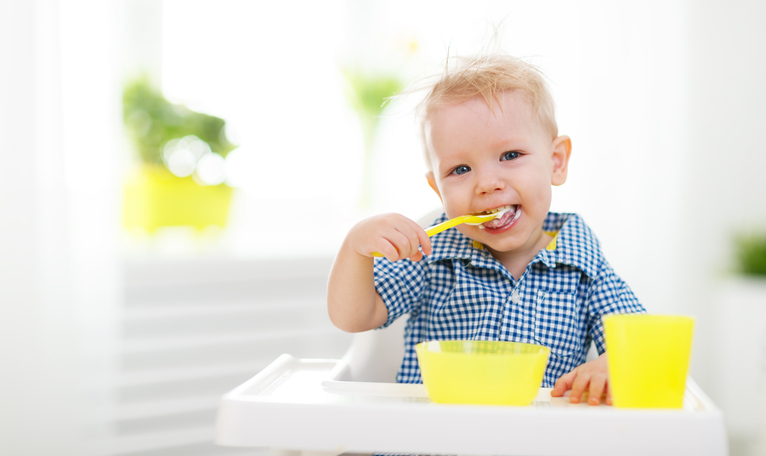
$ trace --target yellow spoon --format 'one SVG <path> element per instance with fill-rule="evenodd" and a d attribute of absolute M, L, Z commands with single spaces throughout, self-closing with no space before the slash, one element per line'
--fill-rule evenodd
<path fill-rule="evenodd" d="M 455 226 L 462 224 L 466 224 L 479 225 L 499 217 L 506 213 L 510 208 L 506 208 L 489 214 L 471 215 L 465 215 L 459 216 L 444 222 L 425 229 L 426 234 L 430 237 Z M 373 252 L 372 256 L 380 257 L 384 256 L 377 252 Z"/>

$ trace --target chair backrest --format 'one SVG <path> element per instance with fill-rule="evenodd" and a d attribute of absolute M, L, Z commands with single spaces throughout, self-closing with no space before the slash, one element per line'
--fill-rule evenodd
<path fill-rule="evenodd" d="M 404 333 L 407 317 L 401 317 L 385 329 L 379 329 L 358 333 L 354 335 L 351 345 L 343 358 L 344 363 L 348 366 L 345 380 L 350 381 L 373 382 L 395 382 L 397 372 L 402 362 L 404 354 Z"/>

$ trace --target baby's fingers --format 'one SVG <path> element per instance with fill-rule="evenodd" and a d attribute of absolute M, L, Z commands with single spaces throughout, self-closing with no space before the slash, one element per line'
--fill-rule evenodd
<path fill-rule="evenodd" d="M 424 253 L 430 254 L 431 246 L 429 237 L 419 225 L 406 217 L 396 214 L 382 214 L 365 220 L 356 225 L 349 236 L 351 243 L 359 254 L 366 256 L 382 256 L 391 261 L 396 261 L 409 258 L 415 261 L 422 259 L 420 248 L 422 243 Z"/>
<path fill-rule="evenodd" d="M 397 261 L 400 257 L 399 250 L 390 242 L 384 239 L 384 242 L 378 243 L 378 247 L 376 247 L 370 255 L 374 257 L 384 257 L 390 261 Z"/>
<path fill-rule="evenodd" d="M 393 237 L 391 240 L 397 248 L 400 254 L 400 258 L 408 258 L 414 261 L 419 261 L 424 257 L 420 250 L 422 244 L 424 254 L 431 254 L 431 248 L 430 239 L 423 229 L 418 224 L 411 220 L 407 219 L 407 224 L 398 228 L 398 232 L 402 237 L 397 236 L 395 243 Z"/>
<path fill-rule="evenodd" d="M 563 375 L 555 382 L 554 387 L 551 392 L 551 396 L 555 397 L 559 397 L 563 396 L 565 392 L 571 389 L 574 380 L 576 376 L 576 371 L 571 371 L 568 373 Z"/>
<path fill-rule="evenodd" d="M 582 399 L 584 393 L 588 387 L 590 382 L 590 375 L 580 372 L 573 381 L 570 396 L 570 403 L 579 403 Z"/>
<path fill-rule="evenodd" d="M 432 249 L 429 237 L 422 228 L 418 227 L 419 228 L 416 232 L 417 238 L 414 242 L 414 247 L 415 251 L 414 255 L 409 256 L 409 259 L 416 262 L 421 260 L 424 255 L 429 255 L 432 253 Z M 422 247 L 422 251 L 421 253 L 420 247 Z"/>
<path fill-rule="evenodd" d="M 432 252 L 432 248 L 430 238 L 423 228 L 416 224 L 415 231 L 417 235 L 418 239 L 418 243 L 422 248 L 424 254 L 429 256 Z"/>
<path fill-rule="evenodd" d="M 416 232 L 406 229 L 403 231 L 396 230 L 387 234 L 386 239 L 394 248 L 397 254 L 385 255 L 389 260 L 394 261 L 400 260 L 406 258 L 420 257 L 419 244 L 419 239 Z"/>
<path fill-rule="evenodd" d="M 601 399 L 607 388 L 607 376 L 602 374 L 595 373 L 591 376 L 590 380 L 589 391 L 589 396 L 588 403 L 591 405 L 598 405 L 601 403 Z"/>

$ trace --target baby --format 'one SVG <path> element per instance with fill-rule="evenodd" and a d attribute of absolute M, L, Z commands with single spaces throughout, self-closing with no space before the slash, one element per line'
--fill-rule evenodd
<path fill-rule="evenodd" d="M 570 402 L 580 402 L 587 391 L 589 404 L 610 403 L 602 319 L 605 314 L 645 312 L 629 287 L 614 272 L 600 250 L 597 239 L 579 215 L 549 212 L 553 186 L 565 183 L 571 150 L 571 138 L 558 135 L 552 99 L 542 76 L 532 65 L 510 56 L 492 55 L 466 61 L 444 73 L 419 107 L 420 125 L 427 166 L 426 179 L 443 203 L 444 212 L 435 223 L 462 215 L 506 210 L 502 216 L 478 226 L 464 224 L 429 238 L 417 223 L 399 214 L 384 214 L 365 219 L 351 229 L 341 247 L 331 271 L 328 286 L 328 312 L 334 324 L 345 331 L 358 332 L 386 326 L 405 314 L 410 314 L 405 331 L 405 355 L 396 381 L 414 384 L 421 381 L 414 345 L 422 341 L 460 339 L 516 341 L 544 345 L 552 349 L 542 387 L 553 387 L 552 396 L 561 396 L 570 389 Z M 600 356 L 586 363 L 586 353 L 593 340 Z M 384 258 L 373 258 L 378 251 Z"/>

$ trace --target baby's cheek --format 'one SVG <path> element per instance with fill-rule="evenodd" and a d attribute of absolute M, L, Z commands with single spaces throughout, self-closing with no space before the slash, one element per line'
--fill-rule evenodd
<path fill-rule="evenodd" d="M 455 194 L 454 191 L 443 196 L 442 202 L 445 212 L 450 219 L 453 218 L 470 213 L 470 202 L 466 197 L 465 192 L 461 192 L 461 194 Z"/>

